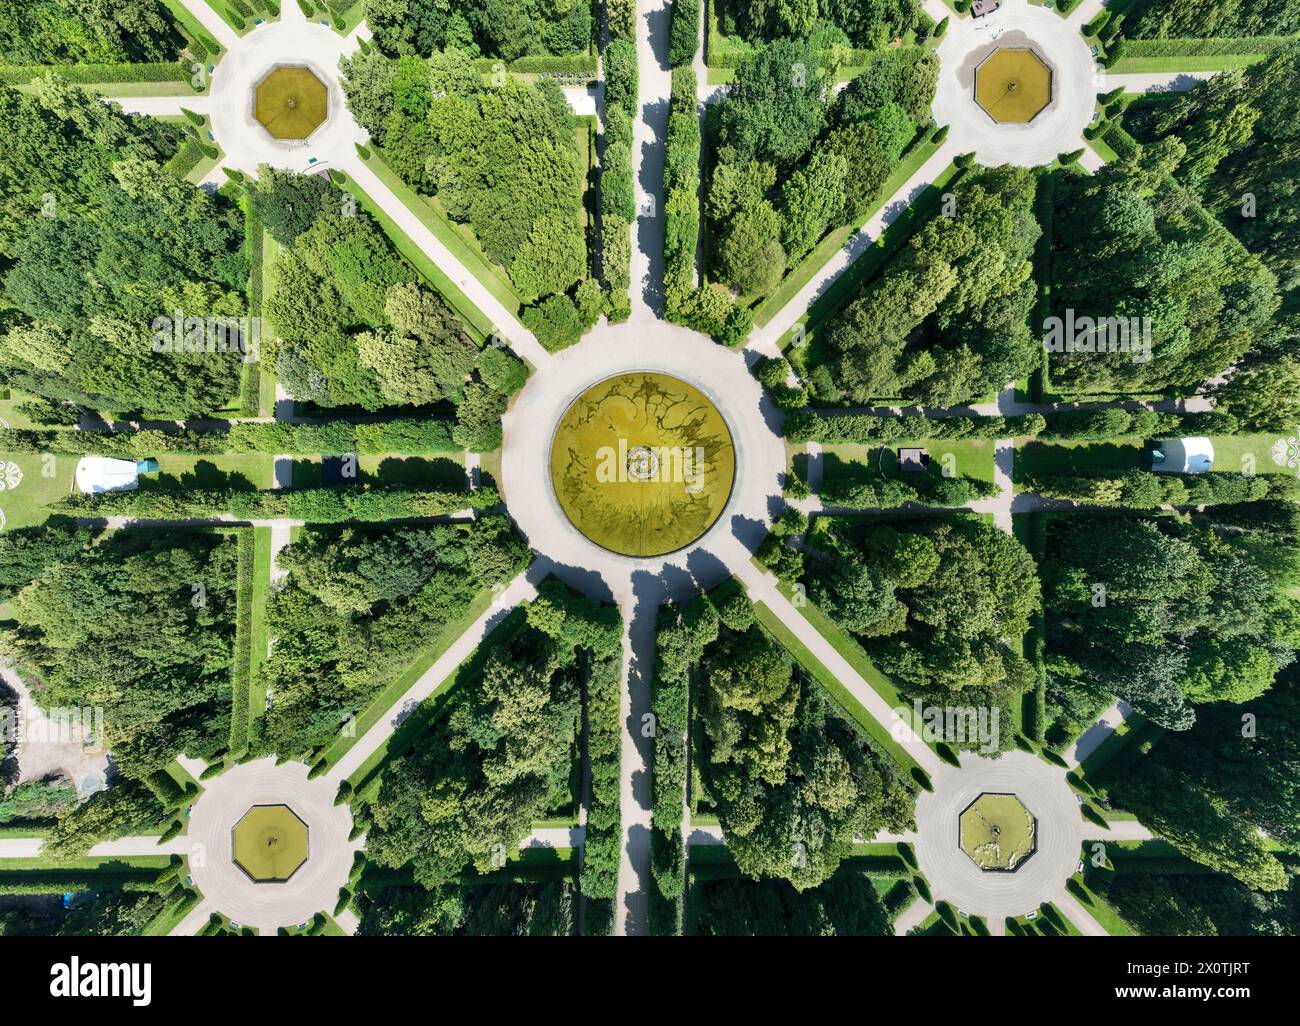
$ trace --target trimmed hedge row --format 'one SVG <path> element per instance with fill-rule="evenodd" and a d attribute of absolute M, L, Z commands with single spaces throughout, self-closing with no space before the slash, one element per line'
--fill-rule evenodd
<path fill-rule="evenodd" d="M 1160 434 L 1232 434 L 1237 428 L 1237 420 L 1229 414 L 1215 411 L 1181 414 L 1151 411 L 1149 409 L 1061 409 L 1045 415 L 1035 414 L 985 417 L 957 416 L 928 418 L 920 415 L 893 416 L 869 414 L 818 413 L 810 409 L 790 411 L 784 423 L 785 438 L 794 443 L 818 442 L 825 444 L 856 443 L 885 443 L 906 440 L 974 438 L 1040 437 L 1052 439 L 1099 440 Z"/>
<path fill-rule="evenodd" d="M 188 784 L 184 787 L 173 777 L 163 769 L 157 769 L 141 780 L 158 800 L 165 810 L 169 811 L 180 808 L 198 795 L 197 788 Z"/>
<path fill-rule="evenodd" d="M 601 161 L 600 185 L 601 195 L 601 261 L 602 279 L 607 295 L 607 311 L 610 321 L 624 321 L 630 316 L 631 258 L 631 226 L 636 217 L 632 168 L 632 122 L 637 100 L 638 86 L 636 46 L 626 38 L 614 38 L 606 46 L 603 57 L 605 85 L 606 129 Z"/>
<path fill-rule="evenodd" d="M 673 67 L 691 65 L 699 48 L 700 13 L 700 0 L 672 0 L 670 16 L 669 47 L 669 64 Z"/>
<path fill-rule="evenodd" d="M 1037 414 L 1011 417 L 981 417 L 959 416 L 930 418 L 918 415 L 892 416 L 868 414 L 848 414 L 820 413 L 806 408 L 788 412 L 784 425 L 784 434 L 789 441 L 798 443 L 817 442 L 827 444 L 881 442 L 933 438 L 999 438 L 1035 435 L 1042 431 L 1045 424 L 1044 418 Z"/>
<path fill-rule="evenodd" d="M 251 678 L 252 599 L 254 572 L 254 531 L 245 528 L 239 531 L 237 538 L 236 608 L 235 650 L 231 676 L 231 718 L 228 735 L 228 749 L 236 758 L 247 751 L 249 746 L 249 705 Z"/>
<path fill-rule="evenodd" d="M 1130 410 L 1108 408 L 1091 410 L 1059 410 L 1049 415 L 1039 437 L 1047 439 L 1065 439 L 1083 441 L 1098 441 L 1118 438 L 1164 434 L 1231 434 L 1237 430 L 1238 422 L 1232 415 L 1213 411 L 1183 414 L 1142 409 Z"/>
<path fill-rule="evenodd" d="M 671 106 L 666 134 L 664 180 L 664 243 L 666 315 L 673 320 L 680 319 L 683 298 L 695 287 L 696 259 L 700 226 L 699 186 L 700 182 L 701 131 L 696 102 L 697 78 L 691 67 L 679 67 L 672 70 Z"/>
<path fill-rule="evenodd" d="M 179 178 L 183 178 L 191 172 L 204 158 L 206 154 L 204 147 L 198 140 L 187 138 L 178 149 L 176 153 L 166 164 L 166 169 Z"/>
<path fill-rule="evenodd" d="M 861 509 L 894 508 L 910 503 L 936 507 L 960 507 L 981 498 L 989 497 L 998 493 L 997 485 L 979 479 L 967 477 L 933 477 L 918 475 L 916 481 L 893 479 L 870 481 L 856 480 L 846 475 L 836 475 L 822 485 L 821 497 L 825 505 Z"/>
<path fill-rule="evenodd" d="M 696 286 L 696 256 L 700 227 L 700 174 L 701 132 L 697 106 L 697 80 L 692 67 L 677 67 L 672 70 L 671 108 L 666 137 L 664 191 L 665 318 L 708 334 L 726 346 L 742 343 L 752 327 L 752 311 L 736 304 L 728 289 L 716 284 L 706 283 Z"/>
<path fill-rule="evenodd" d="M 613 900 L 617 894 L 617 880 L 622 842 L 620 773 L 621 763 L 620 699 L 621 695 L 621 645 L 606 652 L 592 651 L 587 683 L 588 727 L 587 745 L 590 773 L 590 792 L 580 880 L 581 891 L 588 900 Z"/>
<path fill-rule="evenodd" d="M 1288 476 L 1276 475 L 1248 477 L 1238 473 L 1213 472 L 1190 475 L 1155 472 L 1135 469 L 1118 476 L 1102 474 L 1041 474 L 1026 482 L 1026 489 L 1046 498 L 1077 502 L 1094 506 L 1120 506 L 1138 509 L 1154 509 L 1163 505 L 1182 506 L 1248 503 L 1266 499 L 1294 499 L 1300 495 L 1300 480 Z"/>
<path fill-rule="evenodd" d="M 71 429 L 0 429 L 0 451 L 78 455 L 86 454 L 141 458 L 162 453 L 201 455 L 252 453 L 295 455 L 359 455 L 444 454 L 462 451 L 452 440 L 452 421 L 413 418 L 353 424 L 342 421 L 314 424 L 279 422 L 237 422 L 226 431 L 161 430 L 83 431 Z"/>
<path fill-rule="evenodd" d="M 1106 130 L 1102 133 L 1102 137 L 1121 159 L 1132 159 L 1137 157 L 1141 146 L 1134 137 L 1123 127 L 1121 121 L 1113 120 L 1107 123 Z"/>
<path fill-rule="evenodd" d="M 257 491 L 199 490 L 179 494 L 143 491 L 68 496 L 48 506 L 53 512 L 93 517 L 122 516 L 149 520 L 185 520 L 227 515 L 243 520 L 286 518 L 313 523 L 369 522 L 446 516 L 467 509 L 487 509 L 500 503 L 496 490 L 485 486 L 471 492 L 360 486 L 346 489 L 320 488 Z"/>
<path fill-rule="evenodd" d="M 681 933 L 686 861 L 683 830 L 687 796 L 687 785 L 690 675 L 707 645 L 717 638 L 720 620 L 710 596 L 703 596 L 683 605 L 665 605 L 658 611 L 656 623 L 656 650 L 651 693 L 655 720 L 654 754 L 652 764 L 652 809 L 651 866 L 653 883 L 648 908 L 650 931 L 658 936 Z"/>
<path fill-rule="evenodd" d="M 125 891 L 161 893 L 163 885 L 157 881 L 157 870 L 151 869 L 114 868 L 110 870 L 76 869 L 7 869 L 0 865 L 0 895 L 46 894 L 121 889 Z"/>
<path fill-rule="evenodd" d="M 546 55 L 524 56 L 511 61 L 504 61 L 492 58 L 475 58 L 474 63 L 475 68 L 482 73 L 488 73 L 494 70 L 496 65 L 502 64 L 510 71 L 523 74 L 532 73 L 563 73 L 586 74 L 595 77 L 598 71 L 598 62 L 594 55 L 574 54 L 572 55 Z"/>
<path fill-rule="evenodd" d="M 191 75 L 188 65 L 182 62 L 159 62 L 157 63 L 120 64 L 22 65 L 0 67 L 0 82 L 12 85 L 25 84 L 48 73 L 54 73 L 71 83 L 80 85 L 110 83 L 181 81 L 189 83 Z"/>

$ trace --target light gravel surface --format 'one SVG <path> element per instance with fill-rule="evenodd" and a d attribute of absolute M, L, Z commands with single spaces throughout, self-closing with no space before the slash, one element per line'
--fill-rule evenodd
<path fill-rule="evenodd" d="M 933 778 L 934 792 L 922 792 L 917 803 L 918 842 L 916 849 L 919 867 L 929 883 L 935 900 L 946 900 L 964 912 L 991 918 L 1023 915 L 1055 897 L 1065 881 L 1075 872 L 1086 830 L 1077 799 L 1065 780 L 1063 771 L 1026 752 L 1012 751 L 994 760 L 963 753 L 961 769 L 944 764 Z M 1037 850 L 1013 872 L 981 871 L 958 845 L 959 815 L 980 793 L 1014 793 L 1035 817 L 1037 825 Z"/>
<path fill-rule="evenodd" d="M 1007 0 L 993 15 L 977 19 L 953 16 L 937 51 L 942 64 L 933 109 L 937 123 L 950 125 L 949 141 L 961 152 L 974 151 L 980 163 L 991 167 L 1009 163 L 1029 167 L 1054 161 L 1058 155 L 1084 147 L 1082 131 L 1091 121 L 1097 93 L 1105 91 L 1103 79 L 1075 18 L 1065 19 L 1045 8 L 1030 5 L 1024 0 Z M 992 52 L 1002 46 L 1030 47 L 1053 69 L 1052 100 L 1028 125 L 996 124 L 974 100 L 974 68 Z"/>
<path fill-rule="evenodd" d="M 270 757 L 239 765 L 208 781 L 191 811 L 187 838 L 191 877 L 207 905 L 244 925 L 254 926 L 264 933 L 305 922 L 318 912 L 332 913 L 341 889 L 347 882 L 355 851 L 362 847 L 363 840 L 349 841 L 353 818 L 347 804 L 335 805 L 336 785 L 323 777 L 309 781 L 307 765 L 291 762 L 278 767 Z M 284 883 L 255 883 L 233 862 L 232 828 L 254 805 L 285 804 L 308 825 L 308 860 Z"/>

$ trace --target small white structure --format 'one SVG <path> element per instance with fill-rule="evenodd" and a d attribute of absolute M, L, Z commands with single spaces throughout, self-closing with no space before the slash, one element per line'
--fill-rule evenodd
<path fill-rule="evenodd" d="M 78 462 L 75 472 L 75 482 L 80 493 L 93 494 L 106 492 L 138 490 L 139 484 L 139 470 L 136 461 L 96 456 L 83 456 Z"/>
<path fill-rule="evenodd" d="M 1210 472 L 1214 461 L 1214 449 L 1209 437 L 1198 436 L 1181 439 L 1165 439 L 1156 441 L 1152 453 L 1152 470 L 1158 472 L 1192 474 Z"/>

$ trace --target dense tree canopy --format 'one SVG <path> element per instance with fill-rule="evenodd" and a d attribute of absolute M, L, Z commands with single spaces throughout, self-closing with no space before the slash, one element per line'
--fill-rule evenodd
<path fill-rule="evenodd" d="M 726 0 L 717 5 L 723 31 L 755 41 L 783 38 L 806 38 L 831 35 L 826 28 L 836 29 L 846 43 L 869 49 L 879 49 L 892 39 L 901 37 L 918 25 L 918 7 L 914 0 L 774 0 Z"/>
<path fill-rule="evenodd" d="M 566 936 L 575 932 L 575 895 L 569 882 L 558 880 L 545 883 L 506 882 L 502 883 L 450 883 L 429 890 L 421 887 L 389 887 L 364 894 L 360 900 L 364 908 L 359 933 L 363 936 Z"/>
<path fill-rule="evenodd" d="M 583 52 L 591 44 L 596 25 L 590 0 L 466 0 L 453 4 L 432 0 L 368 0 L 367 21 L 381 50 L 389 56 L 428 56 L 443 49 L 458 48 L 474 56 L 500 57 L 508 61 L 525 56 L 544 54 L 573 54 Z"/>
<path fill-rule="evenodd" d="M 732 612 L 726 614 L 735 627 L 708 620 L 720 632 L 700 661 L 699 715 L 707 742 L 699 764 L 710 798 L 714 802 L 737 867 L 749 877 L 785 879 L 801 890 L 820 885 L 830 878 L 850 851 L 854 837 L 869 837 L 883 829 L 903 829 L 912 819 L 912 793 L 887 758 L 868 747 L 852 727 L 830 711 L 818 687 L 762 629 Z"/>
<path fill-rule="evenodd" d="M 839 522 L 814 537 L 814 550 L 804 564 L 809 594 L 842 628 L 857 636 L 879 667 L 892 677 L 905 694 L 936 704 L 1003 706 L 1032 687 L 1036 679 L 1032 667 L 1008 640 L 1023 637 L 1032 614 L 1040 607 L 1040 588 L 1034 561 L 1019 542 L 993 526 L 972 518 L 908 520 L 876 525 L 853 521 Z M 1011 743 L 1008 730 L 998 741 Z"/>
<path fill-rule="evenodd" d="M 1145 359 L 1130 351 L 1052 353 L 1052 382 L 1065 391 L 1093 393 L 1159 391 L 1170 387 L 1194 385 L 1226 369 L 1271 329 L 1271 320 L 1280 303 L 1276 276 L 1202 208 L 1195 194 L 1172 183 L 1164 169 L 1148 161 L 1107 165 L 1094 175 L 1072 175 L 1060 181 L 1055 198 L 1057 223 L 1070 223 L 1070 232 L 1054 234 L 1052 314 L 1066 324 L 1074 318 L 1116 318 L 1149 329 L 1150 355 Z"/>
<path fill-rule="evenodd" d="M 233 655 L 235 542 L 232 538 L 203 533 L 170 535 L 120 532 L 49 565 L 13 598 L 15 626 L 4 636 L 5 651 L 32 674 L 42 703 L 59 707 L 104 709 L 105 740 L 124 773 L 141 778 L 168 763 L 179 751 L 200 758 L 223 747 L 222 710 L 229 707 Z"/>
<path fill-rule="evenodd" d="M 159 0 L 0 0 L 0 64 L 36 64 L 158 62 L 176 58 L 184 42 L 169 13 Z"/>
<path fill-rule="evenodd" d="M 892 936 L 894 931 L 870 876 L 846 863 L 832 876 L 818 887 L 799 892 L 784 880 L 724 880 L 700 881 L 691 891 L 691 906 L 697 934 L 705 936 Z"/>
<path fill-rule="evenodd" d="M 345 62 L 345 89 L 352 112 L 371 132 L 395 170 L 418 191 L 436 195 L 452 219 L 469 224 L 490 259 L 506 268 L 517 291 L 527 301 L 572 290 L 586 275 L 586 248 L 580 220 L 584 169 L 574 138 L 575 121 L 561 90 L 550 78 L 532 84 L 510 76 L 500 87 L 487 87 L 464 51 L 449 50 L 426 60 L 412 55 L 393 61 L 374 50 Z"/>
<path fill-rule="evenodd" d="M 1241 882 L 1225 874 L 1150 875 L 1143 873 L 1116 876 L 1105 891 L 1106 899 L 1125 920 L 1144 936 L 1295 936 L 1300 930 L 1300 889 L 1292 883 L 1288 890 L 1271 892 L 1253 891 Z"/>
<path fill-rule="evenodd" d="M 1271 686 L 1279 670 L 1291 663 L 1300 644 L 1300 608 L 1287 591 L 1300 580 L 1294 548 L 1300 525 L 1294 505 L 1270 502 L 1256 506 L 1213 507 L 1195 519 L 1089 516 L 1052 521 L 1046 561 L 1050 687 L 1067 693 L 1075 688 L 1124 699 L 1161 726 L 1185 730 L 1197 719 L 1192 707 L 1206 703 L 1240 703 L 1260 698 Z"/>
<path fill-rule="evenodd" d="M 1255 334 L 1249 349 L 1237 358 L 1235 374 L 1215 388 L 1217 405 L 1238 417 L 1244 427 L 1271 431 L 1291 428 L 1300 412 L 1300 320 L 1295 299 L 1300 283 L 1300 42 L 1272 51 L 1265 60 L 1246 69 L 1221 73 L 1168 102 L 1136 104 L 1123 122 L 1145 145 L 1145 152 L 1166 148 L 1178 159 L 1172 165 L 1176 179 L 1203 195 L 1206 206 L 1276 275 L 1284 297 L 1282 312 Z"/>
<path fill-rule="evenodd" d="M 1287 35 L 1300 32 L 1300 10 L 1292 0 L 1134 0 L 1126 15 L 1125 34 L 1135 38 L 1191 38 Z"/>
<path fill-rule="evenodd" d="M 716 277 L 753 297 L 769 292 L 789 268 L 803 259 L 829 230 L 861 219 L 873 207 L 884 181 L 929 115 L 939 62 L 928 51 L 912 48 L 875 54 L 869 67 L 840 94 L 831 89 L 820 67 L 817 50 L 808 42 L 781 40 L 759 48 L 738 65 L 733 86 L 713 110 L 717 156 L 707 193 L 706 212 L 713 242 Z"/>
<path fill-rule="evenodd" d="M 389 867 L 410 866 L 417 882 L 430 889 L 446 885 L 471 866 L 480 873 L 498 869 L 539 818 L 572 804 L 574 747 L 580 730 L 580 649 L 608 650 L 620 630 L 616 610 L 579 602 L 564 604 L 544 598 L 528 606 L 526 623 L 488 639 L 472 677 L 459 684 L 434 724 L 405 753 L 387 765 L 378 795 L 369 807 L 374 826 L 369 835 L 368 850 L 372 862 Z"/>
<path fill-rule="evenodd" d="M 0 338 L 0 375 L 27 393 L 113 411 L 142 411 L 175 415 L 206 414 L 224 407 L 238 388 L 243 357 L 237 346 L 227 351 L 157 351 L 152 328 L 157 317 L 234 317 L 246 313 L 248 269 L 241 212 L 229 201 L 209 194 L 172 175 L 161 164 L 171 153 L 158 121 L 127 117 L 92 94 L 48 76 L 28 95 L 0 84 L 0 237 L 0 272 L 5 300 L 15 308 Z"/>
<path fill-rule="evenodd" d="M 521 363 L 506 351 L 483 354 L 439 293 L 428 287 L 399 255 L 378 225 L 355 205 L 353 198 L 323 181 L 265 169 L 250 190 L 250 202 L 269 232 L 285 245 L 269 269 L 265 314 L 277 338 L 272 347 L 279 377 L 293 398 L 323 406 L 358 406 L 364 408 L 454 406 L 457 412 L 456 441 L 469 449 L 490 450 L 500 445 L 500 420 L 508 395 L 522 385 Z"/>
<path fill-rule="evenodd" d="M 881 276 L 867 284 L 858 298 L 831 320 L 824 333 L 828 361 L 811 378 L 820 398 L 832 402 L 844 399 L 857 403 L 896 397 L 928 406 L 947 407 L 987 396 L 1040 363 L 1040 342 L 1029 329 L 1029 315 L 1036 297 L 1031 258 L 1041 232 L 1033 213 L 1037 176 L 1026 170 L 1004 167 L 972 175 L 954 189 L 955 210 L 941 212 L 924 225 Z"/>
<path fill-rule="evenodd" d="M 273 703 L 266 719 L 263 747 L 280 755 L 300 754 L 333 741 L 343 723 L 360 712 L 374 695 L 410 662 L 411 654 L 459 616 L 481 589 L 510 579 L 527 561 L 526 551 L 503 518 L 486 517 L 469 524 L 395 528 L 383 531 L 352 530 L 311 532 L 281 553 L 278 564 L 290 574 L 286 586 L 270 599 L 267 613 L 270 632 L 278 640 L 264 671 Z"/>

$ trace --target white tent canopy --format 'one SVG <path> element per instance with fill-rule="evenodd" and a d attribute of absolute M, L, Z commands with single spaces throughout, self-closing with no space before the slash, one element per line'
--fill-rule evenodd
<path fill-rule="evenodd" d="M 83 493 L 100 493 L 114 491 L 138 490 L 138 470 L 136 461 L 96 456 L 83 456 L 78 462 L 75 473 L 75 481 L 78 489 Z"/>
<path fill-rule="evenodd" d="M 1214 460 L 1214 449 L 1209 437 L 1198 436 L 1181 439 L 1165 439 L 1156 441 L 1153 451 L 1152 470 L 1169 473 L 1205 473 L 1211 470 Z"/>

